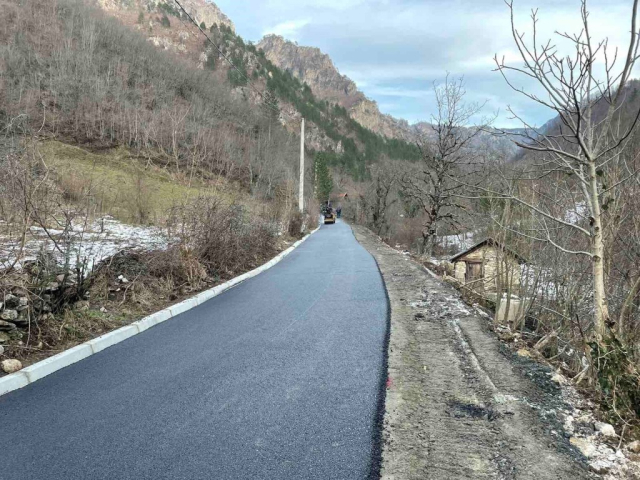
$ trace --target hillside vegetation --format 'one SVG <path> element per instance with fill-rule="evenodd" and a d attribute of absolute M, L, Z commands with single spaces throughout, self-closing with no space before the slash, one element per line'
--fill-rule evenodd
<path fill-rule="evenodd" d="M 84 1 L 68 0 L 54 2 L 1 0 L 0 5 L 0 275 L 0 297 L 11 300 L 0 305 L 0 356 L 31 362 L 99 334 L 263 263 L 312 224 L 297 211 L 298 140 L 265 110 L 251 104 L 218 72 L 198 68 L 190 59 L 158 49 L 142 35 Z"/>

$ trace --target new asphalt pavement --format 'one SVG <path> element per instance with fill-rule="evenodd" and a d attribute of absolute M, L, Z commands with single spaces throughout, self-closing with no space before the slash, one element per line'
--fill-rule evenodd
<path fill-rule="evenodd" d="M 323 227 L 276 266 L 189 311 L 24 388 L 0 397 L 0 480 L 139 479 L 361 479 L 377 477 L 379 418 L 384 382 L 388 306 L 384 286 L 373 258 L 358 244 L 348 226 L 341 222 Z"/>

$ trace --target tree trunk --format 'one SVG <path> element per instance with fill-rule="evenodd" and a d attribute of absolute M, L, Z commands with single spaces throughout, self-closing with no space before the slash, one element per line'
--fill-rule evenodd
<path fill-rule="evenodd" d="M 610 320 L 607 303 L 606 294 L 604 268 L 604 247 L 601 212 L 600 208 L 595 161 L 589 161 L 590 187 L 590 191 L 593 220 L 593 234 L 592 241 L 594 288 L 594 307 L 595 311 L 594 326 L 597 342 L 606 337 L 608 326 Z"/>

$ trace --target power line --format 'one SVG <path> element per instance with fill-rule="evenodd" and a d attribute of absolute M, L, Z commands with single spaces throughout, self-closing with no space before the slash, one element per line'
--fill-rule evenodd
<path fill-rule="evenodd" d="M 229 64 L 232 67 L 236 70 L 238 74 L 246 80 L 248 85 L 261 97 L 265 105 L 272 109 L 280 114 L 284 114 L 284 112 L 266 100 L 262 92 L 255 88 L 250 80 L 230 59 L 223 51 L 220 46 L 215 43 L 211 39 L 190 14 L 185 9 L 178 0 L 174 0 L 175 2 L 189 19 L 215 48 L 219 53 Z"/>

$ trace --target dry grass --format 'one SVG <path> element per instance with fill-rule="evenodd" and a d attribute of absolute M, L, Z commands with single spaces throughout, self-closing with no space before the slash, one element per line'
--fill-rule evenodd
<path fill-rule="evenodd" d="M 56 141 L 48 141 L 41 144 L 39 148 L 45 163 L 52 170 L 65 199 L 71 203 L 90 201 L 96 214 L 109 214 L 122 221 L 130 223 L 163 224 L 174 207 L 187 204 L 195 199 L 205 196 L 217 197 L 229 202 L 238 202 L 254 208 L 258 205 L 250 196 L 221 177 L 205 180 L 198 178 L 186 179 L 172 173 L 168 169 L 155 166 L 152 162 L 143 163 L 139 158 L 124 148 L 111 149 L 100 153 L 93 153 L 78 147 L 69 145 Z"/>

